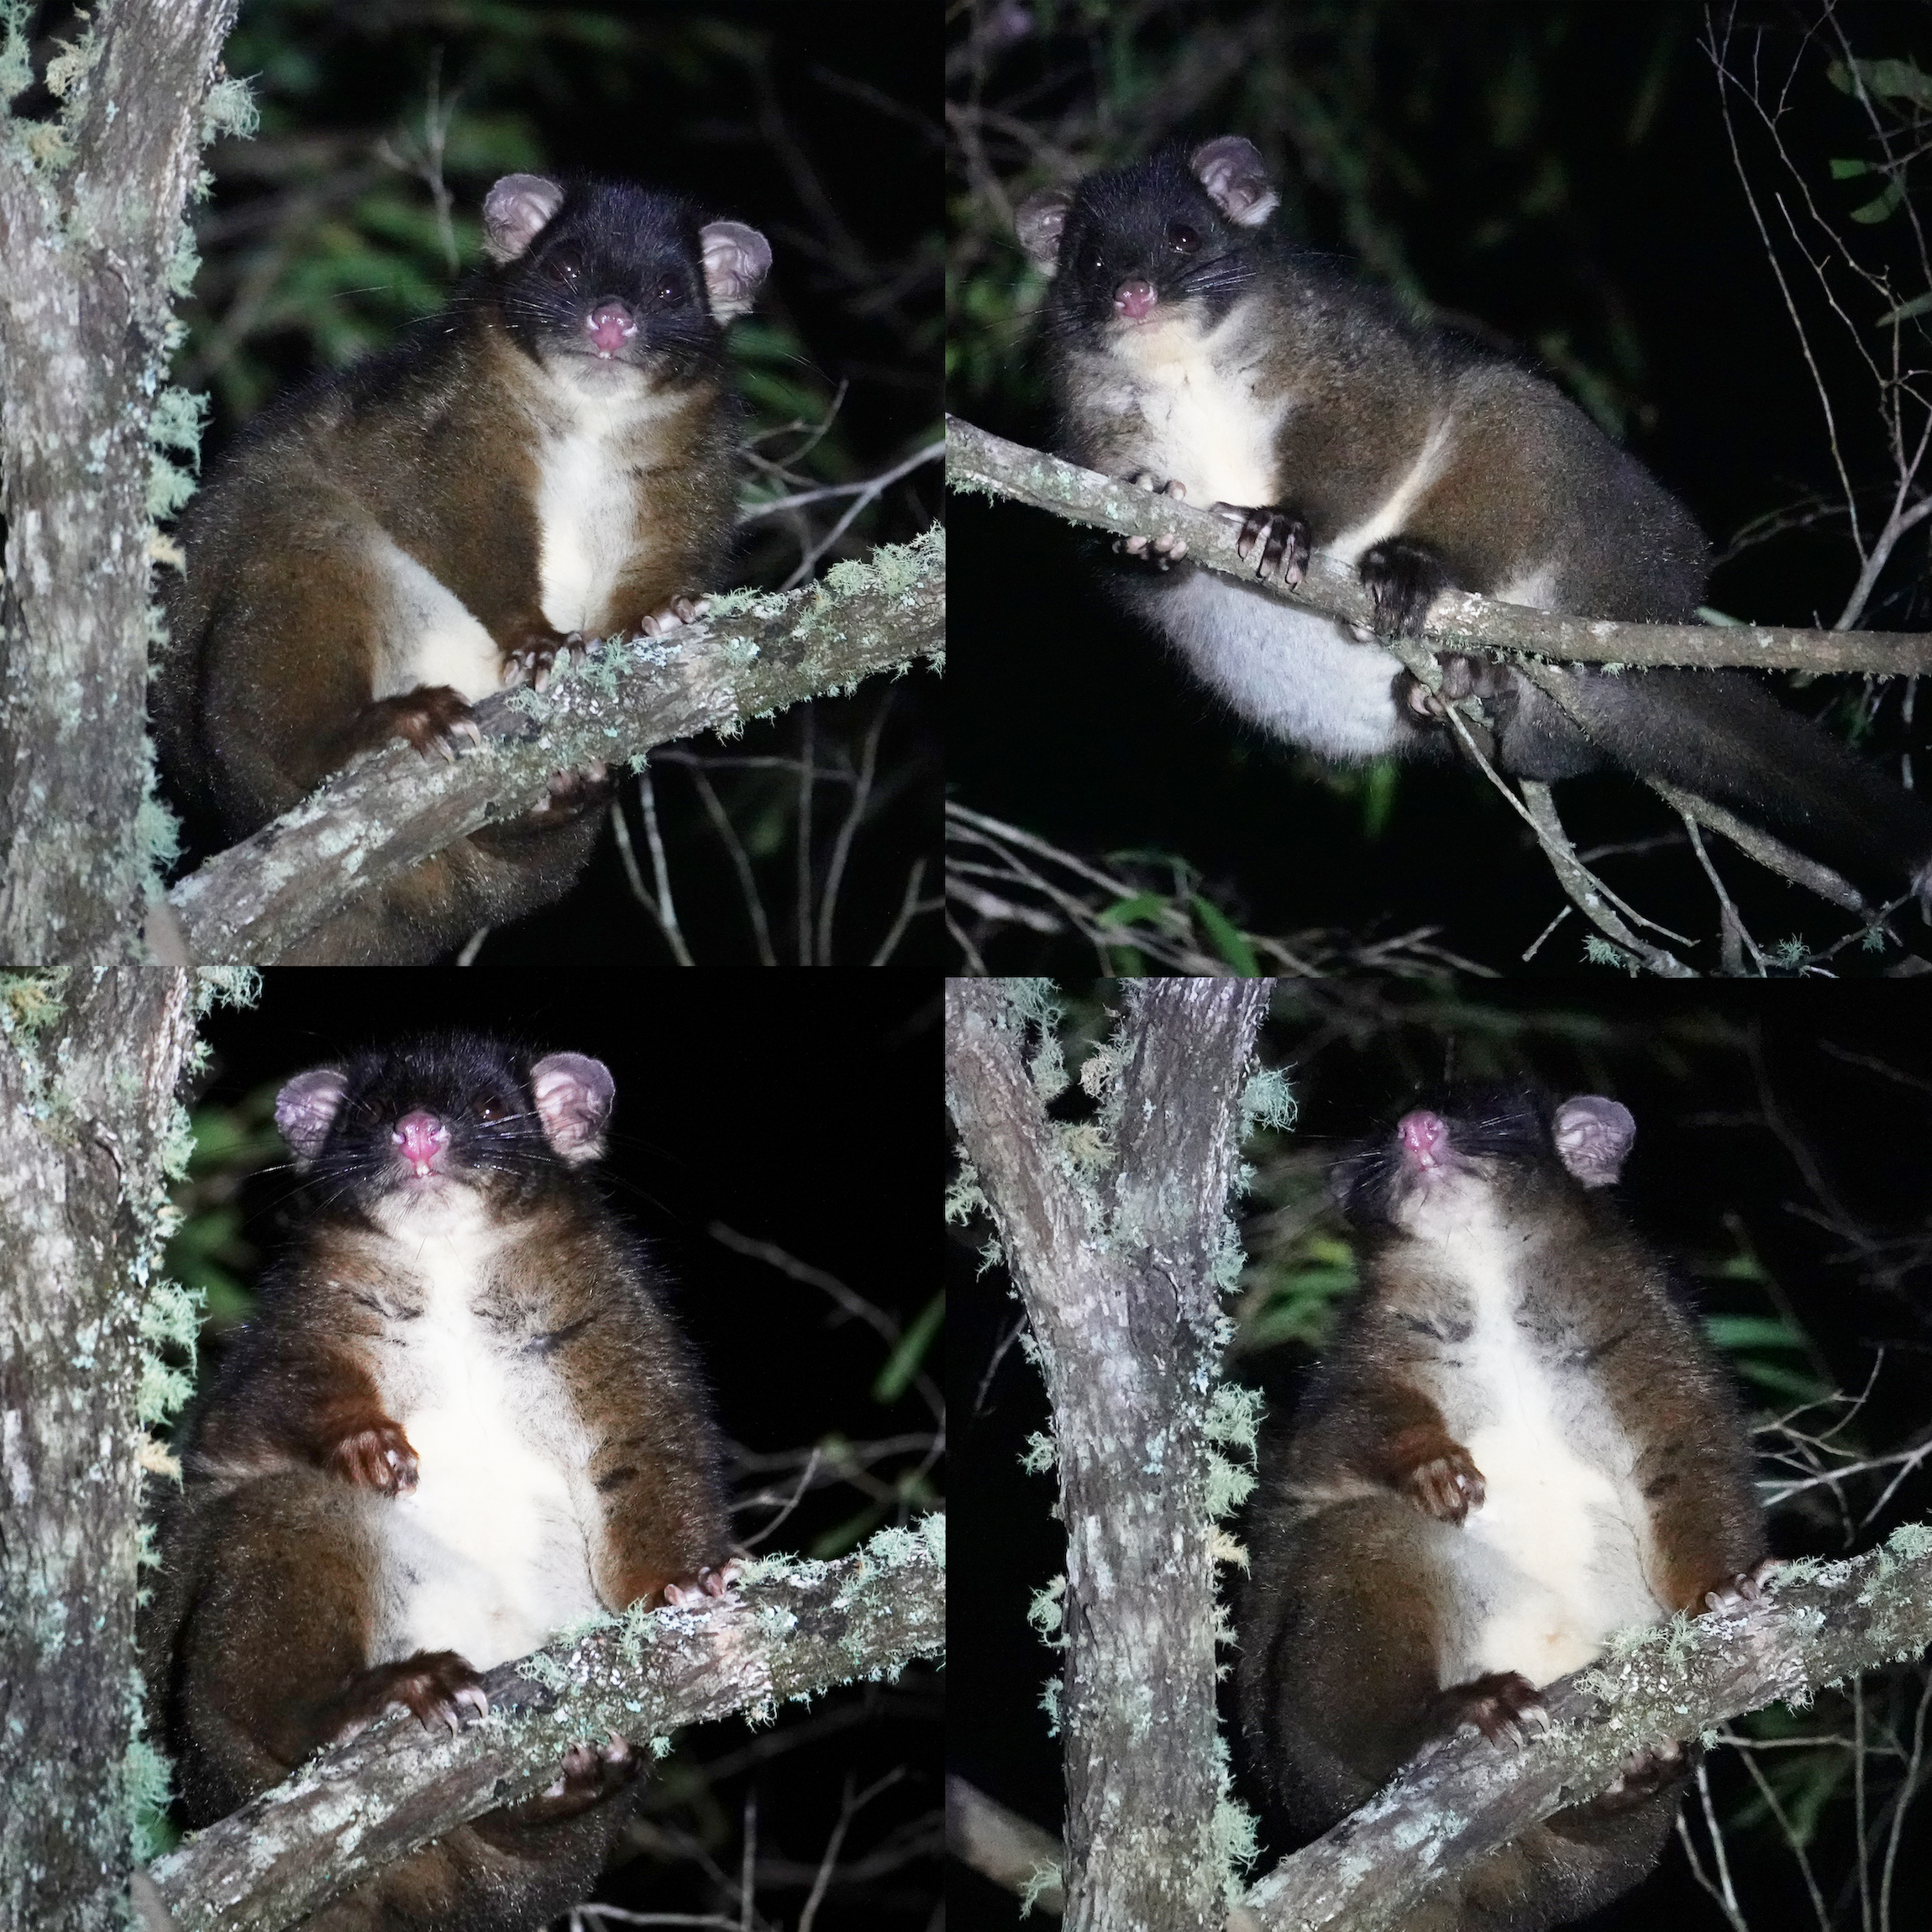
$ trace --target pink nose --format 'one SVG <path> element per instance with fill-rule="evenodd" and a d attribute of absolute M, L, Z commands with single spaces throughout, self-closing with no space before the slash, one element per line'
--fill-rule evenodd
<path fill-rule="evenodd" d="M 621 302 L 611 302 L 600 306 L 586 319 L 586 330 L 592 345 L 600 356 L 611 357 L 637 333 L 637 324 L 629 309 Z"/>
<path fill-rule="evenodd" d="M 1398 1138 L 1410 1164 L 1420 1168 L 1431 1168 L 1439 1164 L 1448 1144 L 1448 1129 L 1441 1117 L 1430 1111 L 1419 1110 L 1404 1116 L 1398 1124 Z"/>
<path fill-rule="evenodd" d="M 404 1160 L 419 1177 L 428 1174 L 447 1147 L 449 1138 L 449 1130 L 438 1116 L 420 1110 L 407 1115 L 399 1121 L 392 1136 Z"/>
<path fill-rule="evenodd" d="M 1113 300 L 1117 312 L 1131 319 L 1137 320 L 1144 318 L 1157 303 L 1157 295 L 1151 283 L 1144 280 L 1134 280 L 1121 283 Z"/>

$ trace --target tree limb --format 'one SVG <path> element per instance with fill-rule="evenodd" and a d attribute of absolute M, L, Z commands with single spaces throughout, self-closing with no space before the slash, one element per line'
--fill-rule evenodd
<path fill-rule="evenodd" d="M 1905 674 L 1932 671 L 1932 634 L 1798 629 L 1748 626 L 1651 625 L 1589 619 L 1527 609 L 1457 591 L 1444 591 L 1431 606 L 1421 639 L 1427 648 L 1500 655 L 1520 651 L 1566 663 Z M 1207 511 L 1107 477 L 948 417 L 948 485 L 1005 496 L 1072 521 L 1126 535 L 1180 536 L 1191 559 L 1300 607 L 1316 609 L 1356 625 L 1368 626 L 1372 606 L 1355 571 L 1316 552 L 1298 591 L 1260 580 L 1236 552 L 1236 530 Z"/>
<path fill-rule="evenodd" d="M 729 734 L 753 717 L 943 653 L 945 554 L 937 525 L 908 546 L 880 548 L 867 563 L 841 563 L 816 583 L 785 595 L 736 592 L 716 599 L 707 619 L 661 638 L 609 642 L 588 665 L 553 681 L 543 695 L 523 690 L 491 699 L 477 709 L 486 744 L 451 763 L 427 760 L 401 740 L 358 758 L 288 813 L 176 884 L 166 900 L 191 958 L 267 963 L 352 898 L 480 827 L 518 817 L 543 801 L 553 772 L 642 758 L 654 745 L 713 729 Z"/>
<path fill-rule="evenodd" d="M 1916 1656 L 1932 1640 L 1932 1525 L 1908 1524 L 1881 1548 L 1845 1562 L 1787 1565 L 1761 1604 L 1737 1616 L 1677 1620 L 1546 1689 L 1551 1731 L 1520 1752 L 1499 1750 L 1477 1735 L 1461 1735 L 1420 1756 L 1382 1793 L 1252 1888 L 1242 1905 L 1268 1932 L 1377 1932 L 1398 1924 L 1433 1881 L 1462 1867 L 1558 1809 L 1599 1793 L 1634 1751 L 1699 1735 L 1726 1719 L 1777 1701 L 1803 1703 L 1818 1689 L 1856 1672 Z"/>
<path fill-rule="evenodd" d="M 823 1565 L 775 1558 L 746 1565 L 740 1603 L 693 1612 L 632 1610 L 582 1636 L 486 1673 L 492 1715 L 455 1736 L 429 1734 L 407 1714 L 395 1714 L 352 1741 L 323 1752 L 286 1780 L 155 1862 L 150 1873 L 181 1932 L 273 1932 L 470 1818 L 529 1797 L 551 1781 L 570 1743 L 613 1730 L 641 1744 L 686 1725 L 743 1711 L 757 1718 L 778 1701 L 815 1693 L 852 1680 L 892 1675 L 913 1658 L 939 1654 L 944 1641 L 943 1518 L 931 1517 L 916 1529 L 880 1531 L 855 1556 Z"/>
<path fill-rule="evenodd" d="M 1425 1751 L 1381 1793 L 1250 1889 L 1227 1924 L 1248 1932 L 1377 1932 L 1398 1924 L 1428 1887 L 1561 1806 L 1585 1801 L 1605 1788 L 1625 1758 L 1641 1746 L 1694 1738 L 1730 1718 L 1779 1700 L 1801 1704 L 1837 1679 L 1914 1656 L 1932 1642 L 1932 1527 L 1907 1525 L 1882 1548 L 1845 1563 L 1790 1565 L 1769 1587 L 1766 1604 L 1737 1617 L 1699 1619 L 1643 1633 L 1640 1644 L 1546 1688 L 1552 1730 L 1516 1753 L 1463 1734 Z M 948 1780 L 948 1819 L 959 1820 L 953 1852 L 997 1883 L 1021 1892 L 1034 1869 L 1059 1863 L 1059 1841 L 956 1779 Z"/>

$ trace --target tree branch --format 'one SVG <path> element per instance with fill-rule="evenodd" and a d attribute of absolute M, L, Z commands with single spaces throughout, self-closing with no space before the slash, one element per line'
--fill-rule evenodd
<path fill-rule="evenodd" d="M 746 1565 L 741 1602 L 700 1611 L 627 1612 L 581 1638 L 500 1667 L 485 1677 L 492 1715 L 456 1736 L 430 1735 L 406 1714 L 393 1714 L 354 1740 L 322 1753 L 286 1781 L 155 1862 L 150 1873 L 181 1932 L 274 1932 L 468 1819 L 529 1797 L 549 1782 L 570 1743 L 613 1730 L 638 1742 L 662 1740 L 675 1728 L 745 1711 L 757 1717 L 779 1701 L 815 1693 L 853 1679 L 891 1676 L 913 1658 L 939 1654 L 944 1643 L 943 1517 L 930 1517 L 915 1529 L 880 1531 L 855 1556 L 823 1565 L 776 1557 Z"/>
<path fill-rule="evenodd" d="M 1444 591 L 1432 604 L 1421 641 L 1428 648 L 1501 655 L 1521 651 L 1565 663 L 1906 674 L 1932 671 L 1932 634 L 1778 628 L 1751 626 L 1650 625 L 1588 619 L 1532 610 L 1456 591 Z M 948 485 L 1007 497 L 1071 521 L 1125 535 L 1181 536 L 1191 559 L 1290 603 L 1367 627 L 1372 606 L 1355 571 L 1317 553 L 1310 560 L 1305 582 L 1294 593 L 1261 580 L 1236 551 L 1236 530 L 1207 511 L 1102 475 L 948 417 Z"/>
<path fill-rule="evenodd" d="M 706 620 L 660 638 L 610 642 L 588 665 L 553 681 L 543 695 L 523 690 L 491 699 L 477 711 L 486 744 L 451 763 L 428 761 L 401 741 L 358 758 L 290 812 L 178 882 L 167 896 L 190 958 L 267 963 L 352 898 L 477 828 L 516 818 L 543 801 L 553 772 L 643 757 L 653 746 L 711 729 L 729 733 L 753 717 L 943 653 L 944 540 L 937 525 L 907 546 L 881 548 L 868 563 L 841 563 L 816 583 L 785 595 L 734 592 L 717 599 Z"/>
<path fill-rule="evenodd" d="M 1905 1525 L 1882 1548 L 1845 1563 L 1790 1565 L 1768 1588 L 1767 1603 L 1737 1618 L 1704 1618 L 1644 1632 L 1637 1645 L 1546 1688 L 1552 1730 L 1521 1751 L 1504 1751 L 1471 1734 L 1425 1749 L 1381 1794 L 1278 1867 L 1249 1891 L 1227 1923 L 1235 1932 L 1378 1932 L 1398 1923 L 1434 1882 L 1450 1875 L 1561 1806 L 1583 1802 L 1602 1790 L 1637 1748 L 1698 1737 L 1730 1718 L 1780 1700 L 1801 1703 L 1839 1678 L 1914 1656 L 1932 1641 L 1932 1526 Z M 1023 1892 L 1035 1870 L 1060 1863 L 1059 1841 L 955 1778 L 948 1778 L 948 1808 L 953 1853 L 995 1882 Z"/>
<path fill-rule="evenodd" d="M 1253 1887 L 1242 1904 L 1266 1932 L 1378 1932 L 1398 1924 L 1429 1887 L 1559 1809 L 1599 1793 L 1634 1751 L 1698 1736 L 1726 1719 L 1777 1701 L 1805 1702 L 1818 1689 L 1856 1672 L 1918 1655 L 1932 1640 L 1932 1525 L 1910 1524 L 1896 1531 L 1883 1547 L 1845 1562 L 1788 1565 L 1761 1604 L 1740 1616 L 1674 1620 L 1546 1689 L 1551 1732 L 1520 1751 L 1501 1751 L 1477 1735 L 1461 1735 L 1419 1756 L 1384 1791 Z"/>

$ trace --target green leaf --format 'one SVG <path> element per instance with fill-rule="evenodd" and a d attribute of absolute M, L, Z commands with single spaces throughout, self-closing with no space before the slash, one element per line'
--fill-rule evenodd
<path fill-rule="evenodd" d="M 1932 312 L 1932 291 L 1929 291 L 1888 310 L 1878 318 L 1878 326 L 1882 327 Z M 1876 927 L 1867 939 L 1877 933 Z"/>
<path fill-rule="evenodd" d="M 1222 958 L 1242 977 L 1260 977 L 1262 972 L 1257 958 L 1247 941 L 1216 907 L 1200 895 L 1194 895 L 1192 900 L 1201 923 Z"/>
<path fill-rule="evenodd" d="M 1746 1357 L 1735 1362 L 1738 1373 L 1746 1380 L 1776 1396 L 1809 1404 L 1822 1400 L 1832 1393 L 1820 1378 Z"/>
<path fill-rule="evenodd" d="M 1831 177 L 1835 179 L 1845 179 L 1865 175 L 1872 171 L 1871 164 L 1861 160 L 1853 159 L 1832 159 L 1829 164 Z"/>
<path fill-rule="evenodd" d="M 1881 59 L 1854 61 L 1851 64 L 1868 92 L 1883 98 L 1901 99 L 1919 108 L 1932 108 L 1932 77 L 1908 59 Z M 1834 81 L 1849 92 L 1848 81 Z"/>
<path fill-rule="evenodd" d="M 1870 225 L 1885 220 L 1904 200 L 1904 187 L 1902 180 L 1893 179 L 1880 195 L 1850 212 L 1850 219 Z"/>
<path fill-rule="evenodd" d="M 1118 900 L 1101 911 L 1097 916 L 1097 922 L 1105 925 L 1126 925 L 1147 917 L 1165 907 L 1167 901 L 1163 895 L 1149 891 L 1137 894 Z"/>
<path fill-rule="evenodd" d="M 898 1399 L 919 1372 L 926 1355 L 943 1320 L 944 1298 L 942 1291 L 934 1295 L 901 1336 L 873 1385 L 871 1394 L 875 1402 L 889 1405 Z"/>
<path fill-rule="evenodd" d="M 1806 1337 L 1793 1323 L 1782 1317 L 1713 1315 L 1704 1317 L 1704 1330 L 1714 1346 L 1726 1352 L 1763 1347 L 1804 1350 L 1809 1347 Z"/>

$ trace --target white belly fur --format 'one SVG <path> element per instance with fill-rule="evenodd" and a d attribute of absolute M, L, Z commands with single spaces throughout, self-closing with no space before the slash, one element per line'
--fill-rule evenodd
<path fill-rule="evenodd" d="M 1397 742 L 1398 714 L 1391 688 L 1399 662 L 1377 644 L 1357 642 L 1346 627 L 1323 615 L 1299 610 L 1203 570 L 1147 595 L 1142 606 L 1203 679 L 1242 716 L 1274 735 L 1333 760 L 1361 760 L 1389 753 Z"/>
<path fill-rule="evenodd" d="M 556 370 L 550 393 L 558 406 L 540 440 L 538 507 L 541 535 L 541 600 L 544 616 L 557 630 L 602 636 L 610 621 L 612 591 L 637 549 L 636 481 L 633 475 L 641 438 L 664 405 L 633 370 L 618 367 L 580 367 L 574 360 Z"/>
<path fill-rule="evenodd" d="M 1494 1672 L 1514 1671 L 1541 1686 L 1598 1656 L 1611 1631 L 1658 1620 L 1665 1613 L 1645 1583 L 1642 1546 L 1648 1513 L 1632 1478 L 1633 1451 L 1587 1381 L 1557 1375 L 1515 1318 L 1510 1240 L 1481 1205 L 1467 1205 L 1456 1250 L 1458 1275 L 1470 1291 L 1475 1330 L 1457 1352 L 1462 1367 L 1436 1391 L 1450 1436 L 1465 1444 L 1485 1480 L 1485 1503 L 1441 1541 L 1450 1567 L 1452 1603 L 1444 1623 L 1440 1681 L 1446 1686 Z"/>
<path fill-rule="evenodd" d="M 471 1310 L 496 1243 L 471 1195 L 458 1195 L 447 1212 L 416 1212 L 396 1231 L 407 1238 L 426 1294 L 423 1315 L 404 1326 L 377 1378 L 381 1399 L 419 1457 L 418 1484 L 385 1509 L 385 1588 L 371 1662 L 403 1657 L 420 1650 L 455 1650 L 479 1670 L 535 1649 L 557 1631 L 601 1609 L 591 1578 L 588 1540 L 571 1479 L 588 1462 L 588 1449 L 562 1389 L 546 1368 L 496 1339 Z"/>
<path fill-rule="evenodd" d="M 1138 459 L 1162 480 L 1178 480 L 1184 486 L 1188 501 L 1205 509 L 1216 501 L 1252 506 L 1276 501 L 1274 436 L 1289 403 L 1284 396 L 1264 402 L 1255 392 L 1255 368 L 1241 355 L 1240 341 L 1247 323 L 1238 305 L 1216 329 L 1204 334 L 1184 312 L 1171 312 L 1149 323 L 1120 330 L 1113 353 L 1122 378 L 1116 407 L 1137 411 L 1146 428 L 1145 454 Z"/>

